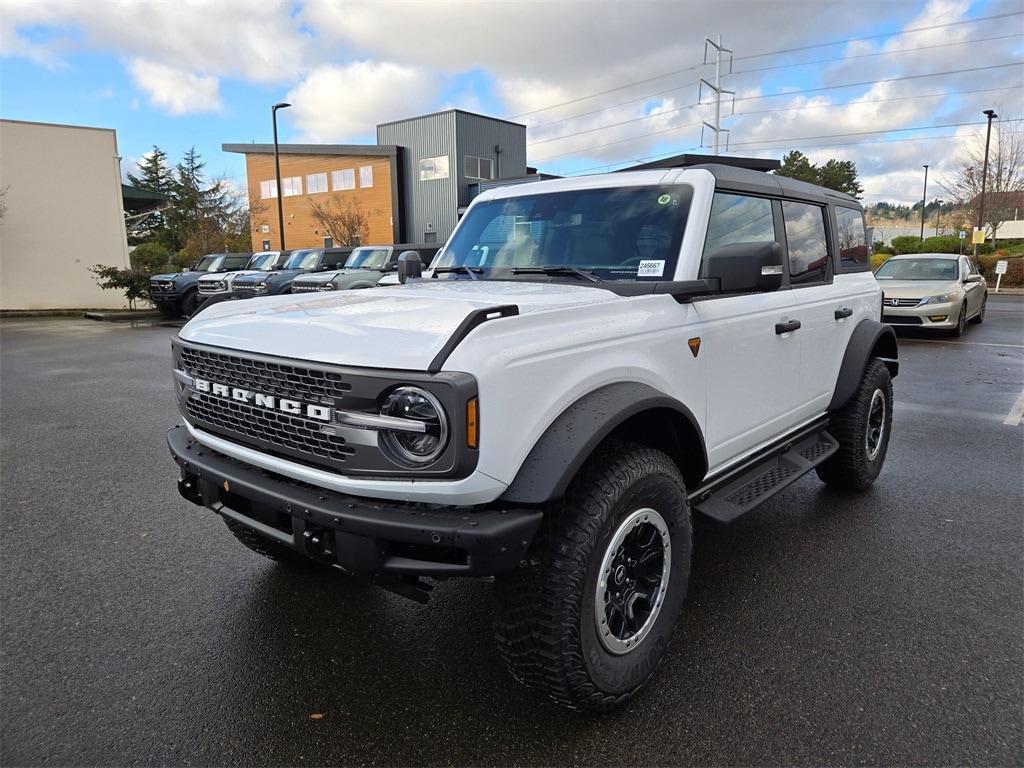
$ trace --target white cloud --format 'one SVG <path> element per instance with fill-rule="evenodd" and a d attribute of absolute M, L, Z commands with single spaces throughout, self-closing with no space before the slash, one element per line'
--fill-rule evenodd
<path fill-rule="evenodd" d="M 342 66 L 327 65 L 315 68 L 288 93 L 287 100 L 294 105 L 288 115 L 300 132 L 299 140 L 313 142 L 335 142 L 364 137 L 379 123 L 430 110 L 438 95 L 439 81 L 421 69 L 385 62 L 358 61 Z"/>
<path fill-rule="evenodd" d="M 139 88 L 146 92 L 151 103 L 174 115 L 222 111 L 223 107 L 220 97 L 218 78 L 208 75 L 200 75 L 143 59 L 135 59 L 130 62 L 129 69 L 133 80 Z"/>

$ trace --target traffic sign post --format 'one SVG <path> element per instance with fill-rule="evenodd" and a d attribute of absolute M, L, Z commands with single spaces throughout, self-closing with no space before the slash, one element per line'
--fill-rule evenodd
<path fill-rule="evenodd" d="M 1008 264 L 1007 260 L 997 260 L 995 267 L 995 273 L 997 276 L 997 281 L 995 289 L 995 293 L 999 292 L 1002 275 L 1006 273 Z"/>
<path fill-rule="evenodd" d="M 960 255 L 963 255 L 963 247 L 966 237 L 966 231 L 961 229 L 958 233 L 960 253 Z"/>

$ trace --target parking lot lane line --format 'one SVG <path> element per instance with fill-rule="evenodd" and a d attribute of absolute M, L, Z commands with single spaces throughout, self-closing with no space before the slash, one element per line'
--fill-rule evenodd
<path fill-rule="evenodd" d="M 1019 425 L 1024 417 L 1024 391 L 1022 391 L 1007 415 L 1003 422 L 1004 425 L 1013 426 Z"/>
<path fill-rule="evenodd" d="M 920 339 L 904 337 L 899 340 L 899 344 L 908 343 L 922 343 L 945 344 L 968 345 L 994 347 L 1000 347 L 1024 349 L 1024 345 L 1016 344 L 986 343 L 988 342 L 972 342 L 932 339 Z"/>

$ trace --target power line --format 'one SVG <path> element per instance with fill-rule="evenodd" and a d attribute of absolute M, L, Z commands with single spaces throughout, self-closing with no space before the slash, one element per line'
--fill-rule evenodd
<path fill-rule="evenodd" d="M 1022 33 L 1009 34 L 955 42 L 945 43 L 886 51 L 806 61 L 755 68 L 733 72 L 732 75 L 741 75 L 779 69 L 791 68 L 865 58 L 928 50 L 970 44 L 1000 40 L 1024 36 Z"/>
<path fill-rule="evenodd" d="M 965 20 L 878 34 L 804 46 L 736 57 L 735 60 L 746 60 L 785 53 L 796 52 L 817 48 L 875 39 L 966 24 L 977 23 L 1024 14 L 1023 10 Z M 706 65 L 702 62 L 685 68 L 671 71 L 565 101 L 510 116 L 512 120 L 556 108 L 569 105 L 646 83 L 672 76 L 697 70 Z"/>
<path fill-rule="evenodd" d="M 909 96 L 872 99 L 855 102 L 845 102 L 834 104 L 806 105 L 734 113 L 734 117 L 782 112 L 802 111 L 808 109 L 833 108 L 856 105 L 939 97 L 1010 90 L 1024 88 L 1024 84 L 1017 86 L 944 92 Z M 592 145 L 582 149 L 560 153 L 539 158 L 531 158 L 531 162 L 538 163 L 557 158 L 590 151 L 646 138 L 663 133 L 668 133 L 679 129 L 698 125 L 701 121 L 694 121 L 657 130 L 597 145 Z M 618 124 L 625 124 L 642 118 L 638 118 Z M 602 130 L 602 128 L 595 128 L 590 131 Z M 670 114 L 670 111 L 658 114 Z M 569 137 L 565 136 L 558 139 Z"/>
<path fill-rule="evenodd" d="M 732 101 L 743 101 L 758 100 L 777 97 L 799 95 L 824 91 L 917 79 L 966 73 L 1013 66 L 1021 66 L 1024 62 L 1012 62 L 1003 64 L 933 73 L 901 76 L 887 79 L 819 87 L 807 89 L 754 96 L 738 97 Z M 700 106 L 706 106 L 706 104 L 691 104 L 676 109 L 653 113 L 612 124 L 561 135 L 528 143 L 528 147 L 581 135 L 680 112 Z M 736 113 L 737 115 L 748 114 L 759 114 L 774 111 L 785 111 L 807 107 L 781 108 L 777 110 L 763 110 L 756 112 Z M 548 157 L 559 157 L 559 154 Z M 539 158 L 538 162 L 547 158 Z M 659 133 L 664 131 L 651 132 Z"/>

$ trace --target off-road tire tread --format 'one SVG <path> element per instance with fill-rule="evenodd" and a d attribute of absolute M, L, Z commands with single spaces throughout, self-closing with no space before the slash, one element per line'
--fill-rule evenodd
<path fill-rule="evenodd" d="M 557 703 L 575 710 L 606 711 L 618 706 L 634 695 L 647 679 L 620 695 L 611 695 L 598 689 L 589 678 L 577 638 L 581 619 L 575 607 L 586 588 L 589 552 L 595 547 L 606 515 L 594 511 L 612 507 L 627 487 L 646 474 L 665 474 L 677 483 L 685 499 L 685 484 L 676 464 L 666 455 L 656 449 L 611 439 L 600 446 L 582 468 L 561 501 L 548 510 L 530 550 L 529 561 L 516 570 L 495 580 L 495 638 L 499 655 L 514 678 Z"/>
<path fill-rule="evenodd" d="M 308 568 L 314 565 L 313 561 L 296 552 L 288 547 L 259 535 L 249 527 L 228 518 L 223 517 L 224 522 L 233 535 L 245 546 L 249 549 L 280 564 L 295 568 Z"/>
<path fill-rule="evenodd" d="M 874 358 L 869 361 L 857 390 L 846 405 L 830 414 L 829 432 L 839 443 L 839 450 L 815 469 L 819 479 L 829 485 L 850 490 L 864 490 L 875 481 L 869 471 L 864 444 L 865 422 L 873 393 L 880 385 L 885 392 L 891 426 L 892 410 L 892 382 L 888 368 L 881 360 Z M 890 427 L 885 438 L 887 442 L 891 436 Z"/>

